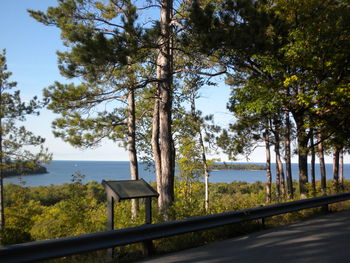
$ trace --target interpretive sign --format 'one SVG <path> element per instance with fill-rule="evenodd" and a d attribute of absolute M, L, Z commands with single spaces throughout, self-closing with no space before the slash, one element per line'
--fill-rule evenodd
<path fill-rule="evenodd" d="M 150 225 L 152 221 L 151 204 L 151 198 L 160 196 L 145 180 L 141 179 L 139 180 L 129 180 L 111 181 L 107 181 L 103 180 L 102 183 L 106 191 L 107 195 L 107 202 L 108 230 L 114 230 L 114 201 L 120 202 L 123 200 L 145 198 L 145 223 Z M 144 243 L 146 253 L 151 254 L 153 249 L 152 240 Z M 113 251 L 111 251 L 112 256 L 113 258 Z"/>
<path fill-rule="evenodd" d="M 154 197 L 158 197 L 159 195 L 147 182 L 142 179 L 138 180 L 133 180 L 111 181 L 107 181 L 103 180 L 102 182 L 108 194 L 112 196 L 115 200 L 119 202 L 123 200 L 129 199 L 142 198 Z"/>

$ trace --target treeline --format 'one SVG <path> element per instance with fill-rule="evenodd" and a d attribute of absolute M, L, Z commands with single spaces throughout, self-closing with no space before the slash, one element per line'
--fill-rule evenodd
<path fill-rule="evenodd" d="M 212 170 L 266 170 L 266 167 L 262 165 L 252 164 L 237 164 L 227 163 L 223 162 L 225 163 L 215 163 L 211 165 L 209 165 L 209 169 Z"/>
<path fill-rule="evenodd" d="M 25 166 L 19 167 L 7 168 L 7 169 L 3 171 L 3 176 L 6 177 L 23 175 L 40 174 L 44 174 L 48 173 L 47 168 L 43 166 L 40 166 L 36 165 L 35 167 L 31 167 L 27 165 L 23 165 Z"/>

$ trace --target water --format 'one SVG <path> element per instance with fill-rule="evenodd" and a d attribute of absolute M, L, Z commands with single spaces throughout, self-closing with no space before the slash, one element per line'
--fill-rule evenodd
<path fill-rule="evenodd" d="M 53 161 L 46 166 L 49 173 L 45 174 L 6 178 L 5 183 L 10 182 L 18 184 L 24 181 L 26 186 L 34 186 L 43 185 L 43 186 L 67 183 L 71 182 L 72 176 L 74 173 L 79 172 L 86 176 L 83 180 L 84 182 L 93 181 L 101 182 L 103 180 L 125 180 L 130 179 L 129 164 L 127 161 Z M 217 171 L 212 171 L 210 175 L 210 182 L 215 183 L 221 182 L 244 181 L 250 183 L 258 181 L 265 182 L 266 180 L 266 174 L 265 170 L 254 171 L 244 170 L 219 170 Z M 154 171 L 146 169 L 146 165 L 140 163 L 139 176 L 148 182 L 151 181 L 155 181 L 155 176 Z M 344 164 L 344 176 L 346 179 L 350 179 L 350 164 Z M 327 179 L 332 179 L 332 164 L 326 164 Z M 293 179 L 297 179 L 298 173 L 298 164 L 292 164 Z M 316 180 L 320 180 L 319 171 L 319 165 L 316 165 Z M 275 165 L 272 163 L 272 173 L 274 178 L 275 172 Z"/>

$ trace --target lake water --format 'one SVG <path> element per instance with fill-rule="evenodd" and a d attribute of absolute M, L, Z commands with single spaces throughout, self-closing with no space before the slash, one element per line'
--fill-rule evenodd
<path fill-rule="evenodd" d="M 53 161 L 46 166 L 49 173 L 45 174 L 6 178 L 4 183 L 11 182 L 19 184 L 24 182 L 26 186 L 53 185 L 67 183 L 71 182 L 72 176 L 74 173 L 78 172 L 85 175 L 84 182 L 93 181 L 101 182 L 103 180 L 125 180 L 130 179 L 129 164 L 127 161 Z M 266 180 L 266 171 L 264 170 L 255 171 L 241 170 L 220 170 L 210 172 L 210 182 L 214 183 L 221 182 L 244 181 L 250 183 L 258 181 L 265 182 Z M 142 178 L 147 181 L 155 181 L 155 175 L 153 170 L 147 170 L 145 164 L 140 164 L 139 173 L 140 178 Z M 346 179 L 350 179 L 350 164 L 344 164 L 344 176 Z M 293 180 L 298 178 L 298 164 L 292 164 Z M 332 179 L 332 164 L 326 164 L 327 179 Z M 316 168 L 316 180 L 320 180 L 319 173 L 319 166 L 317 163 Z M 275 166 L 273 163 L 272 168 L 273 178 L 275 174 Z M 265 163 L 253 163 L 263 165 Z"/>

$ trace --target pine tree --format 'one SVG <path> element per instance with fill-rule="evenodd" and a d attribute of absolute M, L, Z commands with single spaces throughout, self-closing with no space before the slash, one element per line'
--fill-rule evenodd
<path fill-rule="evenodd" d="M 8 81 L 12 74 L 11 72 L 7 71 L 6 56 L 5 50 L 4 49 L 1 55 L 0 53 L 0 230 L 5 230 L 4 198 L 3 181 L 6 171 L 12 170 L 14 169 L 19 171 L 22 170 L 31 169 L 51 160 L 51 155 L 43 145 L 45 139 L 39 136 L 35 136 L 32 132 L 28 131 L 24 126 L 18 126 L 18 122 L 25 120 L 26 115 L 34 114 L 38 114 L 38 110 L 41 105 L 35 96 L 29 103 L 22 102 L 19 89 L 14 91 L 12 89 L 16 87 L 17 83 Z M 36 152 L 32 152 L 33 146 L 36 150 Z"/>

